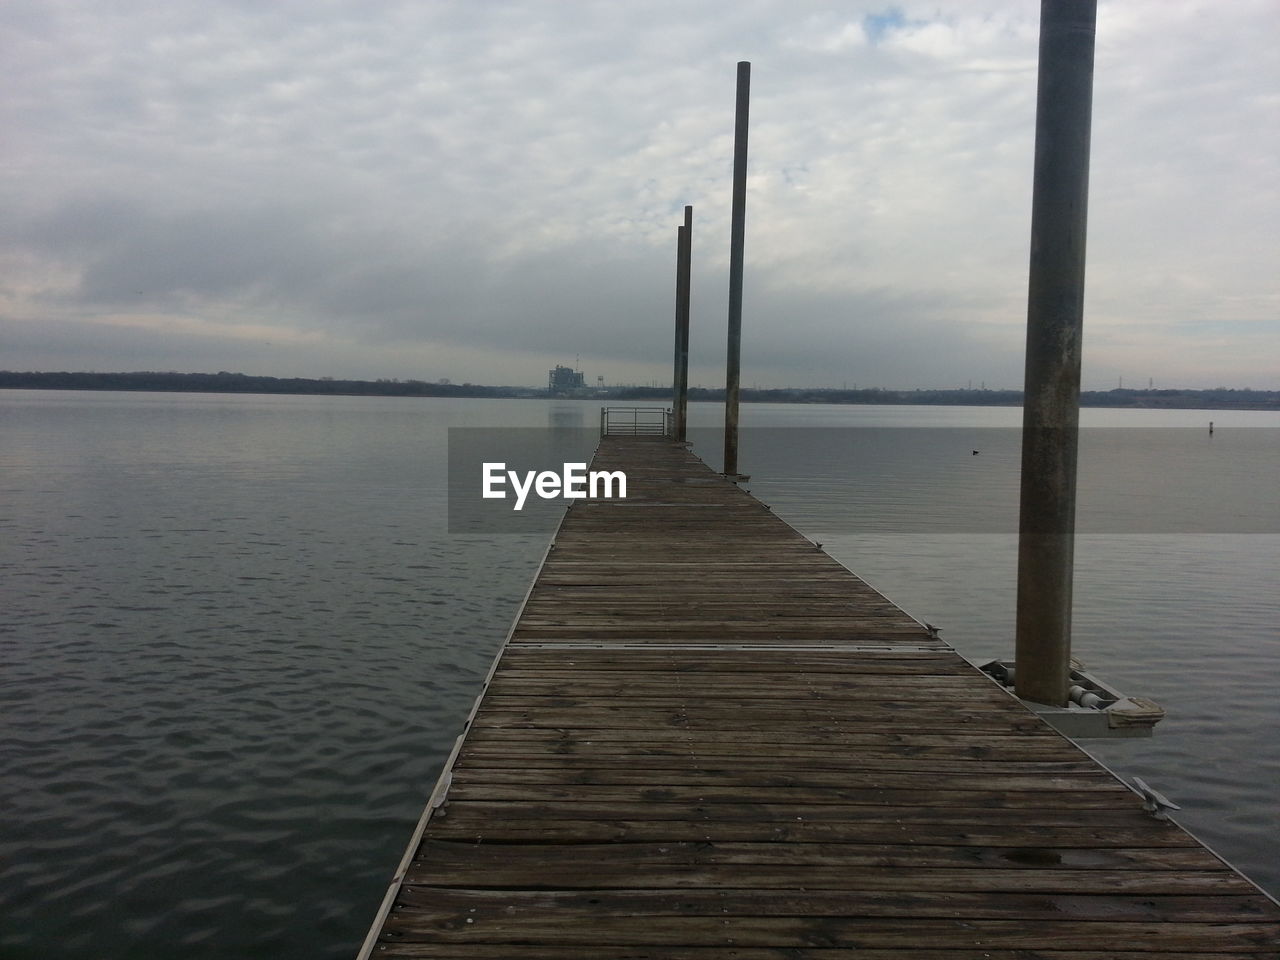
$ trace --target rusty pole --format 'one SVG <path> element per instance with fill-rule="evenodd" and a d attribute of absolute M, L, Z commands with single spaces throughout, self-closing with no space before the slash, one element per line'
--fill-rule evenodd
<path fill-rule="evenodd" d="M 724 474 L 731 477 L 738 474 L 738 435 L 743 269 L 744 259 L 745 219 L 750 62 L 742 61 L 737 64 L 737 86 L 732 203 L 727 361 L 725 401 Z"/>
<path fill-rule="evenodd" d="M 677 358 L 676 432 L 676 440 L 684 442 L 687 438 L 688 384 L 688 367 L 690 324 L 692 232 L 692 205 L 686 205 L 684 209 L 684 224 L 682 228 L 682 248 L 678 263 L 677 327 L 678 333 Z"/>
<path fill-rule="evenodd" d="M 1015 691 L 1020 698 L 1063 707 L 1068 701 L 1082 325 L 1096 0 L 1042 0 L 1032 214 L 1019 529 Z"/>

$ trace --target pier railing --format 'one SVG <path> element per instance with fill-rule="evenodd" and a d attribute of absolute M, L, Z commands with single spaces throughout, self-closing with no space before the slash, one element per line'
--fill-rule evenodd
<path fill-rule="evenodd" d="M 645 436 L 672 437 L 672 412 L 671 408 L 655 407 L 629 407 L 608 406 L 601 408 L 601 436 Z"/>

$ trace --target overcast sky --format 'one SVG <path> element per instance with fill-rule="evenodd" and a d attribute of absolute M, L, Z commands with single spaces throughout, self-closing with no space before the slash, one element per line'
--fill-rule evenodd
<path fill-rule="evenodd" d="M 669 382 L 675 237 L 684 203 L 695 206 L 692 383 L 723 384 L 735 62 L 753 62 L 742 377 L 744 385 L 1022 386 L 1039 4 L 990 0 L 943 3 L 500 0 L 165 0 L 5 0 L 0 6 L 0 130 L 0 369 L 233 371 L 264 374 L 544 384 L 548 366 L 578 357 L 591 382 Z M 1280 5 L 1274 0 L 1129 0 L 1100 4 L 1095 87 L 1084 386 L 1280 387 Z"/>

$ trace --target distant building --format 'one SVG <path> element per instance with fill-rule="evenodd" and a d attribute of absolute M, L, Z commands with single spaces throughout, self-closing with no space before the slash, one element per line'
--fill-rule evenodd
<path fill-rule="evenodd" d="M 548 373 L 548 394 L 552 396 L 567 396 L 583 389 L 585 385 L 584 374 L 566 366 L 558 365 Z"/>

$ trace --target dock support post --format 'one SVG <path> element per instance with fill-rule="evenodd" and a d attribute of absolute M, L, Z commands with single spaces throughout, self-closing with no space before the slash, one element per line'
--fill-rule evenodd
<path fill-rule="evenodd" d="M 1062 707 L 1068 701 L 1081 352 L 1096 0 L 1042 0 L 1040 35 L 1028 307 L 1019 530 L 1015 692 L 1020 698 Z"/>
<path fill-rule="evenodd" d="M 676 440 L 680 439 L 681 426 L 680 419 L 680 399 L 682 386 L 681 377 L 682 317 L 683 275 L 686 240 L 686 227 L 682 225 L 677 228 L 677 249 L 675 279 L 674 344 L 673 357 L 673 386 L 672 407 L 673 419 L 671 437 Z"/>
<path fill-rule="evenodd" d="M 692 206 L 687 204 L 684 208 L 684 224 L 682 228 L 682 245 L 678 259 L 677 302 L 677 391 L 675 399 L 675 439 L 682 442 L 687 439 L 688 367 L 690 323 L 692 230 Z"/>
<path fill-rule="evenodd" d="M 725 400 L 724 475 L 732 477 L 738 475 L 738 433 L 740 374 L 740 355 L 744 253 L 748 123 L 750 82 L 750 62 L 742 61 L 737 64 L 737 84 L 732 202 L 727 362 Z"/>

